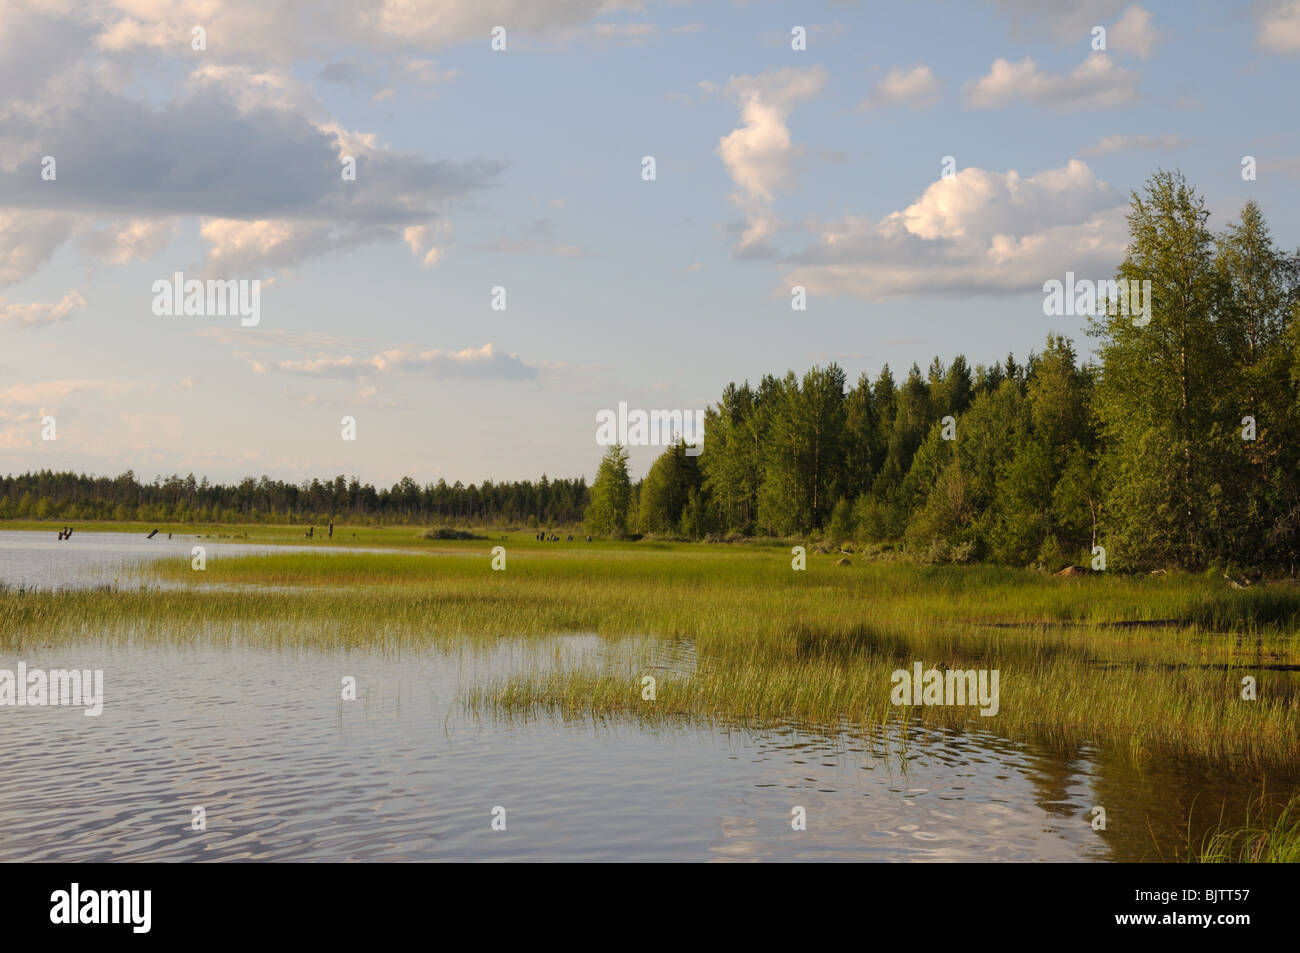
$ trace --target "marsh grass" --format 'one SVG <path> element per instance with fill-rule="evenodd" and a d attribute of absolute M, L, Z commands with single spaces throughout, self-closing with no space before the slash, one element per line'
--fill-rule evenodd
<path fill-rule="evenodd" d="M 1000 711 L 984 718 L 973 707 L 895 706 L 889 697 L 895 660 L 867 657 L 842 660 L 820 659 L 797 664 L 748 660 L 702 661 L 690 678 L 657 677 L 655 701 L 642 700 L 640 680 L 589 668 L 499 678 L 473 688 L 465 696 L 466 706 L 505 712 L 527 710 L 549 711 L 570 718 L 583 714 L 624 715 L 647 721 L 678 720 L 766 725 L 792 721 L 825 724 L 842 717 L 857 725 L 901 726 L 907 723 L 986 730 L 1013 738 L 1030 738 L 1065 751 L 1089 742 L 1126 747 L 1137 760 L 1163 755 L 1189 755 L 1224 766 L 1256 767 L 1279 762 L 1293 768 L 1299 738 L 1300 714 L 1293 683 L 1261 681 L 1262 701 L 1239 702 L 1236 672 L 1217 670 L 1167 671 L 1131 668 L 1099 674 L 1096 668 L 1067 657 L 1037 662 L 1000 661 Z"/>
<path fill-rule="evenodd" d="M 1068 580 L 998 567 L 931 567 L 870 563 L 834 567 L 831 555 L 809 555 L 807 572 L 792 572 L 788 547 L 756 545 L 538 543 L 530 537 L 506 542 L 509 569 L 493 573 L 489 549 L 500 541 L 423 541 L 408 533 L 403 544 L 423 553 L 276 553 L 235 557 L 210 547 L 207 572 L 193 572 L 186 558 L 168 558 L 141 568 L 146 580 L 165 580 L 176 589 L 0 593 L 0 646 L 12 649 L 90 639 L 175 643 L 236 641 L 268 646 L 396 649 L 427 644 L 489 645 L 499 640 L 572 633 L 690 645 L 696 663 L 690 673 L 661 672 L 656 702 L 642 702 L 636 673 L 580 664 L 490 679 L 466 692 L 467 705 L 503 714 L 545 710 L 571 717 L 600 714 L 647 720 L 888 724 L 903 721 L 979 729 L 1066 746 L 1090 742 L 1120 747 L 1139 759 L 1166 752 L 1240 765 L 1293 764 L 1300 747 L 1300 695 L 1293 666 L 1294 634 L 1300 626 L 1300 589 L 1288 581 L 1236 591 L 1207 576 L 1127 577 L 1101 574 Z M 969 707 L 903 707 L 890 704 L 891 673 L 914 663 L 1001 671 L 1001 711 L 988 719 Z M 1258 680 L 1258 701 L 1240 699 L 1240 681 L 1247 673 Z"/>
<path fill-rule="evenodd" d="M 1222 816 L 1214 829 L 1204 834 L 1198 843 L 1190 838 L 1186 860 L 1197 863 L 1300 863 L 1300 793 L 1295 794 L 1279 808 L 1264 792 L 1248 803 L 1241 826 L 1228 823 Z"/>

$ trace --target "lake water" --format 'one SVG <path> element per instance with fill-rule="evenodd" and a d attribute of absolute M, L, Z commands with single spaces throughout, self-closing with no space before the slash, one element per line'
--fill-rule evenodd
<path fill-rule="evenodd" d="M 222 557 L 277 552 L 349 553 L 394 552 L 389 550 L 321 545 L 310 546 L 250 544 L 218 540 L 191 535 L 176 535 L 170 539 L 163 533 L 148 540 L 144 534 L 74 532 L 70 539 L 59 541 L 57 529 L 48 532 L 0 531 L 0 585 L 15 589 L 69 589 L 139 584 L 135 571 L 140 564 L 167 558 L 189 563 L 194 545 L 203 545 L 209 564 Z M 166 582 L 150 580 L 149 587 L 168 586 Z M 412 551 L 411 556 L 416 559 L 424 554 Z M 193 584 L 187 583 L 177 587 L 191 588 Z"/>
<path fill-rule="evenodd" d="M 422 649 L 397 655 L 374 651 L 273 650 L 245 646 L 67 645 L 0 654 L 0 669 L 103 669 L 104 713 L 88 718 L 80 707 L 0 707 L 0 861 L 215 860 L 661 860 L 1078 861 L 1155 859 L 1186 841 L 1187 812 L 1194 798 L 1215 816 L 1226 798 L 1232 815 L 1259 783 L 1165 763 L 1136 771 L 1123 755 L 1107 757 L 1087 748 L 1063 754 L 983 733 L 916 729 L 867 741 L 849 732 L 790 725 L 757 731 L 733 727 L 647 727 L 627 719 L 571 722 L 550 718 L 504 720 L 463 709 L 460 693 L 486 677 L 594 658 L 616 659 L 621 647 L 588 635 L 502 642 L 489 649 Z M 0 532 L 0 578 L 14 585 L 74 586 L 137 561 L 143 549 L 135 539 L 84 536 L 65 543 Z M 690 644 L 663 645 L 663 664 L 689 666 Z M 1089 812 L 1096 803 L 1107 808 L 1107 831 L 1092 831 Z M 191 539 L 147 551 L 186 555 Z M 357 679 L 357 700 L 341 700 L 345 676 Z M 791 829 L 794 807 L 806 810 L 806 830 Z M 194 807 L 205 811 L 206 831 L 191 830 Z M 505 808 L 506 830 L 492 830 L 493 810 Z"/>

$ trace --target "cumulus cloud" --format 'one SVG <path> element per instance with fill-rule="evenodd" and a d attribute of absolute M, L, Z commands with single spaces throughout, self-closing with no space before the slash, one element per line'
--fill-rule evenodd
<path fill-rule="evenodd" d="M 910 106 L 916 108 L 923 108 L 933 105 L 938 101 L 941 84 L 928 65 L 919 65 L 909 69 L 892 69 L 873 90 L 861 106 L 866 107 Z"/>
<path fill-rule="evenodd" d="M 1107 37 L 1108 49 L 1119 52 L 1131 53 L 1144 60 L 1150 56 L 1162 34 L 1152 26 L 1152 14 L 1138 5 L 1127 9 L 1119 20 L 1108 30 Z"/>
<path fill-rule="evenodd" d="M 1122 196 L 1095 177 L 1085 163 L 1073 159 L 1065 166 L 1025 178 L 1014 170 L 1003 173 L 972 168 L 931 184 L 915 203 L 876 221 L 853 217 L 808 225 L 818 236 L 814 244 L 791 259 L 785 285 L 802 284 L 814 293 L 850 296 L 872 301 L 915 294 L 1009 292 L 1040 288 L 1045 278 L 1072 270 L 1084 274 L 1109 275 L 1122 257 L 1127 237 Z"/>
<path fill-rule="evenodd" d="M 171 100 L 133 98 L 134 87 L 105 81 L 112 69 L 90 69 L 85 59 L 61 75 L 40 71 L 40 81 L 15 79 L 0 107 L 0 285 L 19 281 L 37 271 L 64 242 L 79 237 L 84 250 L 107 262 L 122 264 L 154 255 L 170 241 L 181 217 L 199 217 L 201 237 L 210 244 L 207 271 L 243 272 L 292 264 L 313 256 L 374 241 L 400 241 L 408 228 L 440 221 L 453 205 L 496 183 L 505 164 L 483 158 L 455 161 L 398 152 L 381 145 L 373 134 L 345 128 L 328 113 L 311 89 L 283 66 L 189 57 L 188 25 L 180 48 L 173 41 L 174 9 L 156 24 L 139 11 L 153 8 L 132 3 L 132 14 L 103 21 L 97 48 L 108 54 L 144 46 L 189 58 L 187 78 Z M 38 18 L 15 13 L 15 24 L 32 27 L 34 48 L 61 37 L 75 59 L 89 53 L 91 33 L 75 26 L 89 24 L 107 8 L 95 7 L 82 16 Z M 0 77 L 41 67 L 14 39 L 8 12 L 0 42 Z M 401 55 L 391 68 L 417 84 L 447 79 L 430 59 Z M 38 175 L 45 154 L 57 161 L 57 179 L 47 182 Z M 342 179 L 343 157 L 355 159 L 355 180 Z M 205 22 L 206 4 L 182 22 Z M 262 22 L 251 4 L 248 23 Z M 64 62 L 51 50 L 50 61 Z"/>
<path fill-rule="evenodd" d="M 974 108 L 997 108 L 1018 101 L 1026 101 L 1060 110 L 1113 108 L 1138 101 L 1138 73 L 1119 66 L 1109 54 L 1091 53 L 1079 66 L 1066 75 L 1050 74 L 1040 69 L 1030 56 L 1015 63 L 1001 57 L 994 61 L 988 74 L 965 85 L 963 93 L 966 104 Z"/>
<path fill-rule="evenodd" d="M 745 215 L 746 222 L 737 250 L 742 253 L 764 251 L 766 240 L 777 230 L 778 222 L 774 211 L 775 193 L 792 183 L 802 149 L 794 144 L 787 122 L 796 105 L 815 97 L 825 85 L 827 74 L 822 66 L 808 68 L 786 68 L 752 76 L 733 77 L 721 89 L 721 94 L 740 106 L 740 126 L 721 139 L 716 151 L 738 189 L 730 198 Z"/>

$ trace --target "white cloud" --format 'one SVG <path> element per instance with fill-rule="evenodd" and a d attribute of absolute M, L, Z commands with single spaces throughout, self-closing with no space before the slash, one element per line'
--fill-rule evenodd
<path fill-rule="evenodd" d="M 716 151 L 739 190 L 730 197 L 746 216 L 746 225 L 737 249 L 742 252 L 761 249 L 779 225 L 774 212 L 775 192 L 793 182 L 797 162 L 802 150 L 793 143 L 787 121 L 795 106 L 816 96 L 824 86 L 828 75 L 821 65 L 809 68 L 788 68 L 766 72 L 758 76 L 733 77 L 720 91 L 741 108 L 741 125 L 721 139 Z"/>
<path fill-rule="evenodd" d="M 1135 102 L 1138 98 L 1139 74 L 1117 65 L 1112 57 L 1105 53 L 1091 53 L 1078 67 L 1066 75 L 1053 75 L 1042 71 L 1030 56 L 1014 63 L 1004 58 L 995 59 L 988 74 L 965 85 L 963 93 L 967 105 L 976 108 L 997 108 L 1021 99 L 1060 110 L 1112 108 Z"/>
<path fill-rule="evenodd" d="M 0 296 L 0 327 L 13 325 L 27 327 L 50 324 L 63 320 L 76 308 L 87 305 L 84 299 L 77 291 L 69 291 L 58 303 L 46 303 L 10 304 Z"/>
<path fill-rule="evenodd" d="M 12 284 L 28 277 L 40 268 L 60 246 L 74 233 L 76 226 L 75 216 L 68 213 L 25 210 L 0 210 L 0 285 Z"/>
<path fill-rule="evenodd" d="M 147 260 L 163 248 L 175 232 L 177 224 L 176 218 L 138 219 L 111 223 L 91 229 L 82 236 L 82 244 L 99 258 L 113 264 L 125 264 L 138 260 Z"/>
<path fill-rule="evenodd" d="M 282 360 L 269 365 L 259 361 L 250 361 L 258 372 L 274 372 L 307 376 L 349 378 L 371 374 L 417 371 L 427 372 L 432 378 L 469 377 L 504 379 L 530 379 L 536 377 L 536 369 L 522 362 L 516 355 L 498 353 L 489 342 L 480 348 L 456 351 L 388 349 L 364 358 L 351 355 L 323 355 L 301 360 Z"/>
<path fill-rule="evenodd" d="M 422 258 L 422 267 L 429 267 L 437 263 L 450 244 L 449 238 L 451 230 L 449 223 L 441 223 L 436 226 L 410 226 L 403 231 L 403 239 L 411 249 L 413 257 Z"/>
<path fill-rule="evenodd" d="M 276 268 L 291 266 L 313 257 L 363 244 L 370 241 L 397 238 L 397 231 L 390 227 L 287 219 L 265 219 L 251 220 L 205 218 L 200 221 L 200 235 L 210 246 L 205 268 L 210 274 L 234 277 L 259 277 Z"/>
<path fill-rule="evenodd" d="M 1119 20 L 1108 29 L 1107 36 L 1108 49 L 1119 52 L 1130 52 L 1144 60 L 1150 57 L 1156 43 L 1161 39 L 1161 33 L 1152 26 L 1152 14 L 1138 5 L 1127 9 Z"/>
<path fill-rule="evenodd" d="M 1300 0 L 1268 0 L 1268 2 L 1257 3 L 1254 8 L 1257 23 L 1256 42 L 1259 47 L 1269 52 L 1283 54 L 1300 53 Z"/>
<path fill-rule="evenodd" d="M 909 106 L 916 108 L 924 108 L 932 105 L 938 101 L 941 84 L 928 65 L 919 65 L 909 69 L 896 68 L 890 71 L 861 106 L 868 107 Z"/>
<path fill-rule="evenodd" d="M 231 99 L 239 112 L 248 113 L 271 109 L 304 114 L 318 121 L 325 114 L 310 87 L 293 77 L 285 69 L 274 67 L 259 68 L 241 64 L 203 62 L 189 73 L 187 84 L 195 90 L 218 90 Z"/>
<path fill-rule="evenodd" d="M 37 271 L 63 243 L 79 235 L 86 251 L 117 264 L 149 257 L 166 245 L 178 218 L 199 215 L 201 237 L 212 245 L 207 267 L 242 274 L 295 264 L 310 257 L 375 241 L 398 241 L 407 227 L 433 221 L 450 204 L 493 181 L 504 165 L 489 161 L 452 162 L 399 153 L 380 145 L 373 134 L 345 129 L 327 113 L 310 88 L 282 68 L 205 61 L 190 70 L 177 98 L 157 104 L 132 99 L 98 84 L 97 72 L 74 72 L 59 89 L 40 87 L 31 101 L 0 107 L 0 221 L 0 285 L 19 281 Z M 59 157 L 58 180 L 32 189 L 30 171 L 44 153 Z M 341 183 L 341 156 L 356 157 L 356 179 Z"/>
<path fill-rule="evenodd" d="M 854 217 L 809 225 L 818 236 L 817 242 L 792 260 L 784 285 L 802 284 L 813 293 L 850 296 L 872 301 L 901 296 L 936 293 L 1011 292 L 1039 288 L 1046 278 L 1069 270 L 1092 275 L 1112 274 L 1123 254 L 1127 236 L 1121 195 L 1095 177 L 1083 161 L 1071 160 L 1066 166 L 1023 178 L 1014 170 L 1002 173 L 971 168 L 931 184 L 915 203 L 876 222 Z"/>

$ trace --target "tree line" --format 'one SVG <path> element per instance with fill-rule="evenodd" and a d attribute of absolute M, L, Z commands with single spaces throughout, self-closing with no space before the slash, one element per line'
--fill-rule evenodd
<path fill-rule="evenodd" d="M 1214 233 L 1203 197 L 1178 173 L 1161 171 L 1130 197 L 1128 250 L 1116 278 L 1150 282 L 1150 312 L 1139 321 L 1099 301 L 1085 330 L 1096 342 L 1097 360 L 1082 363 L 1070 339 L 1050 333 L 1041 352 L 971 368 L 964 356 L 910 368 L 900 384 L 886 365 L 873 381 L 864 375 L 852 386 L 837 364 L 726 387 L 718 404 L 707 412 L 702 453 L 692 457 L 683 443 L 667 449 L 636 486 L 628 479 L 625 450 L 612 447 L 601 463 L 586 513 L 589 529 L 606 534 L 821 536 L 903 548 L 913 558 L 935 562 L 986 560 L 1051 569 L 1104 556 L 1112 568 L 1265 564 L 1295 568 L 1300 542 L 1300 256 L 1279 250 L 1256 203 L 1246 203 L 1238 220 Z"/>
<path fill-rule="evenodd" d="M 235 485 L 212 484 L 205 478 L 173 476 L 143 483 L 130 471 L 115 478 L 43 471 L 0 478 L 0 519 L 147 521 L 181 523 L 323 523 L 331 520 L 367 524 L 383 523 L 544 526 L 577 524 L 588 502 L 589 492 L 585 478 L 530 481 L 448 485 L 444 479 L 422 486 L 407 476 L 386 490 L 340 475 L 331 481 L 314 479 L 298 485 L 276 480 L 247 478 Z"/>

